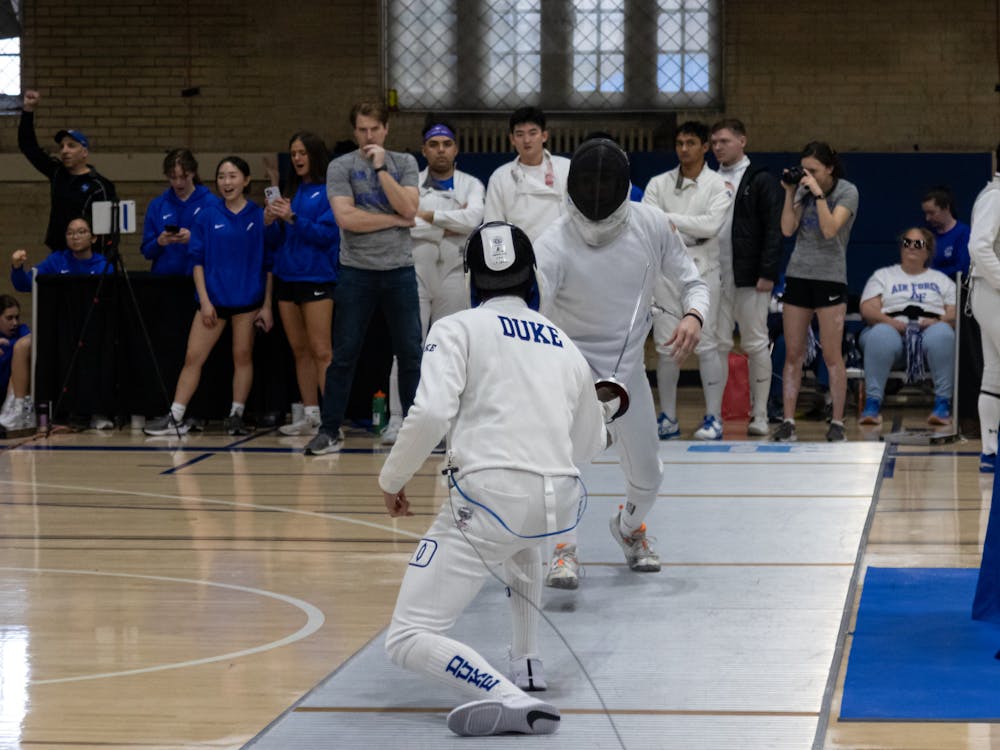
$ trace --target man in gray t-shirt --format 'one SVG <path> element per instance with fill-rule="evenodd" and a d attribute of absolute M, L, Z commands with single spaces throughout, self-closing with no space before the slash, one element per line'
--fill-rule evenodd
<path fill-rule="evenodd" d="M 336 287 L 332 361 L 326 372 L 319 432 L 304 449 L 308 456 L 340 451 L 344 441 L 340 428 L 347 406 L 356 366 L 370 319 L 378 306 L 382 309 L 390 330 L 393 352 L 398 361 L 399 389 L 404 415 L 413 401 L 419 378 L 422 340 L 416 277 L 413 265 L 409 227 L 413 227 L 419 201 L 417 161 L 410 154 L 387 151 L 383 145 L 388 132 L 388 112 L 381 103 L 361 102 L 352 108 L 350 118 L 359 149 L 330 162 L 327 173 L 327 192 L 337 223 L 341 230 L 340 268 Z"/>

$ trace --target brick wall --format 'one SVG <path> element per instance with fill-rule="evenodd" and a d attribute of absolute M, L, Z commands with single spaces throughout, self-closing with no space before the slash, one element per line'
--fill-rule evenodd
<path fill-rule="evenodd" d="M 160 0 L 96 0 L 85 5 L 67 0 L 24 0 L 23 82 L 44 94 L 36 116 L 43 145 L 60 126 L 78 126 L 93 139 L 93 162 L 119 185 L 119 193 L 143 204 L 165 186 L 158 172 L 162 151 L 181 144 L 191 146 L 202 160 L 202 172 L 210 178 L 216 155 L 232 152 L 243 154 L 257 171 L 262 153 L 282 149 L 294 129 L 314 128 L 331 143 L 351 137 L 346 115 L 352 100 L 382 93 L 379 3 L 374 0 L 338 0 L 295 7 L 256 0 Z M 713 120 L 722 114 L 740 116 L 748 125 L 753 150 L 796 150 L 813 138 L 829 139 L 840 150 L 905 151 L 991 150 L 1000 132 L 995 6 L 987 0 L 967 0 L 946 9 L 931 0 L 817 2 L 813 0 L 729 0 L 724 13 L 726 112 L 679 112 L 676 117 Z M 48 197 L 46 186 L 16 152 L 16 117 L 0 117 L 0 254 L 24 244 L 40 255 Z M 390 141 L 394 147 L 417 148 L 422 116 L 401 114 L 393 120 Z M 636 123 L 636 119 L 604 116 L 570 124 L 585 129 Z M 125 238 L 126 257 L 138 268 L 137 238 Z M 552 127 L 568 127 L 571 120 L 553 117 Z M 180 93 L 195 86 L 200 94 L 186 97 Z"/>

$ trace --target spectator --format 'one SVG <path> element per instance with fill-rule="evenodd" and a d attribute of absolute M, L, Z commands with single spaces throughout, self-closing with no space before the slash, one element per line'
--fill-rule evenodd
<path fill-rule="evenodd" d="M 264 212 L 265 225 L 275 225 L 280 234 L 280 243 L 274 259 L 274 275 L 280 317 L 294 357 L 301 407 L 293 406 L 293 420 L 278 429 L 284 435 L 313 435 L 320 424 L 319 395 L 325 384 L 325 375 L 332 358 L 331 330 L 340 243 L 340 234 L 327 198 L 324 183 L 329 160 L 327 149 L 320 137 L 308 131 L 299 131 L 290 138 L 289 147 L 292 170 L 284 196 L 268 202 Z"/>
<path fill-rule="evenodd" d="M 695 121 L 687 121 L 678 127 L 675 139 L 675 148 L 680 164 L 674 169 L 654 177 L 647 184 L 643 202 L 660 208 L 678 231 L 702 278 L 708 286 L 710 297 L 709 307 L 696 351 L 706 406 L 702 424 L 693 434 L 697 440 L 721 440 L 723 432 L 721 413 L 726 373 L 720 355 L 718 322 L 721 294 L 720 242 L 719 235 L 732 206 L 733 192 L 724 179 L 707 167 L 705 160 L 710 138 L 708 125 Z M 661 441 L 681 436 L 677 410 L 677 388 L 682 362 L 673 357 L 667 342 L 685 311 L 675 280 L 659 274 L 654 295 L 656 305 L 663 311 L 654 318 L 653 329 L 657 352 L 657 380 L 660 408 L 658 431 Z"/>
<path fill-rule="evenodd" d="M 565 212 L 566 181 L 569 168 L 569 158 L 551 155 L 545 147 L 549 137 L 544 112 L 534 107 L 523 107 L 513 112 L 509 119 L 510 141 L 517 153 L 517 158 L 496 169 L 491 176 L 486 191 L 484 217 L 486 221 L 502 220 L 514 224 L 523 230 L 532 241 Z"/>
<path fill-rule="evenodd" d="M 992 179 L 978 195 L 972 211 L 969 249 L 971 258 L 973 283 L 971 297 L 972 311 L 982 331 L 983 373 L 978 402 L 982 451 L 980 459 L 980 470 L 985 473 L 995 473 L 1000 417 L 1000 144 L 995 152 L 996 170 Z"/>
<path fill-rule="evenodd" d="M 455 168 L 458 151 L 455 129 L 449 122 L 431 114 L 426 117 L 423 132 L 423 152 L 428 167 L 419 174 L 420 196 L 416 224 L 410 231 L 413 242 L 414 265 L 417 278 L 422 334 L 425 338 L 431 324 L 445 316 L 469 307 L 469 296 L 463 269 L 463 249 L 466 238 L 483 220 L 485 189 L 479 179 Z M 390 382 L 390 407 L 392 415 L 381 437 L 382 443 L 392 444 L 402 423 L 401 406 L 399 402 L 397 366 L 394 361 Z"/>
<path fill-rule="evenodd" d="M 18 301 L 10 295 L 2 294 L 0 298 L 0 394 L 4 394 L 3 406 L 0 410 L 0 426 L 9 431 L 28 429 L 35 426 L 33 405 L 29 394 L 30 378 L 31 335 L 28 326 L 20 322 L 21 307 Z"/>
<path fill-rule="evenodd" d="M 394 355 L 398 362 L 400 397 L 404 416 L 413 401 L 419 379 L 421 352 L 419 304 L 409 228 L 413 226 L 419 202 L 417 161 L 409 154 L 385 150 L 384 143 L 388 133 L 388 111 L 382 103 L 362 102 L 351 108 L 350 119 L 359 148 L 330 162 L 327 172 L 327 191 L 341 235 L 341 266 L 336 290 L 333 359 L 326 373 L 319 432 L 305 447 L 306 456 L 337 452 L 344 446 L 341 428 L 365 332 L 377 306 L 381 307 L 390 330 Z"/>
<path fill-rule="evenodd" d="M 549 734 L 559 729 L 559 709 L 524 692 L 546 688 L 538 653 L 537 628 L 541 596 L 541 543 L 554 532 L 577 524 L 582 496 L 577 465 L 589 461 L 606 445 L 605 413 L 597 399 L 587 362 L 566 335 L 533 309 L 538 299 L 531 242 L 519 228 L 494 221 L 473 233 L 467 255 L 471 290 L 479 306 L 441 319 L 431 327 L 417 397 L 378 478 L 390 517 L 412 515 L 405 487 L 446 431 L 450 434 L 454 463 L 449 459 L 449 486 L 460 496 L 444 503 L 405 574 L 385 643 L 393 662 L 460 691 L 467 700 L 448 714 L 448 727 L 458 735 Z M 473 649 L 446 636 L 485 582 L 493 576 L 508 588 L 514 624 L 509 677 L 504 675 Z M 520 329 L 535 331 L 535 337 L 514 335 Z M 471 668 L 480 677 L 464 679 Z"/>
<path fill-rule="evenodd" d="M 81 216 L 91 220 L 92 203 L 96 201 L 116 201 L 117 197 L 114 184 L 100 174 L 88 163 L 90 141 L 83 133 L 75 129 L 64 129 L 57 132 L 54 139 L 59 146 L 59 159 L 55 160 L 39 146 L 35 132 L 34 111 L 42 97 L 38 91 L 29 90 L 24 93 L 23 109 L 18 128 L 18 144 L 21 151 L 33 166 L 49 180 L 51 200 L 49 219 L 44 242 L 53 251 L 63 248 L 63 232 L 71 220 Z M 105 242 L 100 249 L 108 246 Z"/>
<path fill-rule="evenodd" d="M 191 325 L 184 365 L 179 377 L 170 411 L 165 416 L 147 422 L 143 432 L 150 435 L 186 434 L 191 427 L 184 419 L 188 404 L 196 391 L 204 362 L 222 334 L 228 320 L 232 320 L 233 400 L 223 428 L 231 435 L 244 435 L 248 432 L 243 419 L 246 401 L 253 381 L 252 353 L 255 327 L 268 332 L 273 322 L 271 309 L 272 281 L 270 253 L 265 250 L 265 229 L 262 209 L 247 198 L 251 179 L 249 165 L 239 156 L 227 156 L 217 165 L 216 182 L 222 201 L 206 207 L 197 218 L 189 245 L 199 306 Z"/>
<path fill-rule="evenodd" d="M 935 404 L 928 421 L 932 425 L 950 424 L 953 387 L 955 333 L 953 329 L 956 313 L 956 287 L 949 277 L 940 271 L 929 268 L 935 249 L 933 232 L 923 228 L 910 228 L 900 236 L 900 263 L 877 270 L 867 282 L 861 296 L 861 314 L 869 327 L 862 331 L 859 342 L 864 358 L 866 398 L 859 424 L 878 425 L 882 420 L 880 412 L 886 383 L 892 367 L 904 366 L 914 381 L 922 375 L 925 357 L 934 381 Z"/>
<path fill-rule="evenodd" d="M 815 141 L 807 144 L 801 155 L 801 170 L 784 170 L 782 181 L 785 193 L 781 219 L 782 233 L 787 237 L 795 237 L 795 246 L 786 270 L 786 285 L 782 300 L 786 356 L 783 372 L 783 421 L 771 436 L 774 441 L 796 441 L 794 414 L 800 388 L 810 323 L 814 315 L 818 318 L 822 353 L 829 373 L 832 402 L 832 418 L 826 437 L 828 441 L 844 441 L 846 437 L 843 422 L 846 393 L 846 371 L 842 351 L 847 298 L 846 253 L 849 236 L 858 210 L 858 189 L 845 178 L 838 154 L 827 143 Z"/>
<path fill-rule="evenodd" d="M 958 271 L 967 278 L 970 264 L 968 247 L 970 232 L 970 226 L 958 221 L 955 216 L 955 203 L 952 191 L 947 186 L 940 186 L 932 189 L 923 196 L 921 207 L 927 225 L 935 235 L 936 251 L 931 263 L 931 268 L 941 271 L 954 280 Z"/>
<path fill-rule="evenodd" d="M 104 256 L 94 253 L 94 238 L 89 221 L 84 218 L 75 218 L 69 222 L 64 234 L 65 249 L 51 253 L 48 257 L 36 266 L 37 274 L 82 275 L 108 274 L 112 272 L 112 266 Z M 30 292 L 32 288 L 31 267 L 28 263 L 28 252 L 24 249 L 17 249 L 12 256 L 11 281 L 16 290 L 23 292 Z"/>
<path fill-rule="evenodd" d="M 767 321 L 771 294 L 779 275 L 782 253 L 782 243 L 780 221 L 783 195 L 777 180 L 763 167 L 753 166 L 745 153 L 746 133 L 743 123 L 736 119 L 724 119 L 713 125 L 711 136 L 712 149 L 719 163 L 718 171 L 735 197 L 727 221 L 720 233 L 720 261 L 722 284 L 718 322 L 720 358 L 724 373 L 728 373 L 728 354 L 732 347 L 734 323 L 738 326 L 741 346 L 748 358 L 751 402 L 751 420 L 747 429 L 749 435 L 763 436 L 768 434 L 767 404 L 772 372 Z"/>
<path fill-rule="evenodd" d="M 152 263 L 151 273 L 158 275 L 191 275 L 191 262 L 188 250 L 192 229 L 199 214 L 206 207 L 217 203 L 218 199 L 200 180 L 197 161 L 190 150 L 178 148 L 167 152 L 163 162 L 163 172 L 170 184 L 169 188 L 151 201 L 146 211 L 140 252 Z"/>

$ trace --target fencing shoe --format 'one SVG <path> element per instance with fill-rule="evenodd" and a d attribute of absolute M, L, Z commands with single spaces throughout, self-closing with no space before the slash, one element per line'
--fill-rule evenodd
<path fill-rule="evenodd" d="M 545 579 L 545 585 L 552 588 L 569 589 L 577 589 L 579 585 L 579 564 L 576 544 L 561 543 L 556 545 L 549 565 L 549 569 Z"/>
<path fill-rule="evenodd" d="M 721 440 L 723 435 L 723 426 L 719 418 L 713 415 L 706 415 L 703 420 L 702 426 L 694 432 L 694 437 L 699 440 Z"/>
<path fill-rule="evenodd" d="M 511 658 L 509 675 L 512 682 L 519 688 L 527 692 L 545 691 L 547 688 L 542 661 L 536 658 L 522 657 L 517 659 Z"/>
<path fill-rule="evenodd" d="M 995 473 L 996 461 L 996 454 L 990 454 L 982 453 L 980 457 L 980 473 Z"/>
<path fill-rule="evenodd" d="M 610 518 L 610 530 L 613 537 L 621 546 L 630 569 L 636 572 L 658 572 L 661 568 L 659 555 L 651 548 L 646 536 L 646 528 L 645 523 L 627 537 L 621 532 L 620 523 L 620 512 Z"/>
<path fill-rule="evenodd" d="M 553 734 L 558 728 L 561 714 L 553 705 L 528 696 L 519 696 L 503 699 L 489 699 L 470 702 L 459 706 L 450 712 L 447 718 L 448 729 L 461 736 L 483 736 L 509 733 L 532 734 Z"/>
<path fill-rule="evenodd" d="M 760 417 L 751 420 L 748 425 L 747 434 L 751 436 L 768 436 L 770 431 L 768 419 L 765 417 Z"/>
<path fill-rule="evenodd" d="M 660 440 L 668 440 L 680 437 L 679 423 L 669 417 L 665 413 L 661 413 L 657 419 L 658 425 L 658 435 Z"/>
<path fill-rule="evenodd" d="M 383 444 L 390 445 L 395 443 L 400 429 L 402 425 L 402 418 L 394 415 L 389 419 L 385 429 L 379 437 L 379 441 Z"/>

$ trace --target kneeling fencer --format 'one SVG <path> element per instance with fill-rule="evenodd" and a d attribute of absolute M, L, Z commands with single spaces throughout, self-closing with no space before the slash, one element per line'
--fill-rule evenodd
<path fill-rule="evenodd" d="M 546 688 L 536 645 L 542 582 L 541 545 L 554 534 L 575 527 L 586 499 L 576 466 L 588 462 L 609 443 L 605 424 L 620 410 L 619 398 L 599 401 L 589 366 L 570 338 L 539 313 L 534 254 L 526 233 L 508 223 L 490 222 L 471 234 L 464 251 L 473 307 L 435 321 L 426 338 L 418 391 L 378 479 L 390 517 L 411 515 L 405 486 L 447 432 L 449 497 L 415 551 L 404 578 L 386 640 L 386 650 L 395 663 L 452 685 L 470 700 L 448 714 L 448 728 L 463 736 L 507 733 L 546 734 L 557 730 L 561 715 L 554 706 L 525 693 Z M 509 588 L 513 620 L 510 673 L 504 676 L 474 649 L 445 635 L 491 575 Z"/>
<path fill-rule="evenodd" d="M 696 347 L 709 307 L 708 287 L 699 274 L 675 228 L 657 207 L 630 202 L 629 162 L 626 153 L 612 140 L 597 137 L 581 144 L 572 157 L 567 185 L 568 211 L 553 224 L 535 242 L 543 312 L 569 335 L 587 360 L 596 380 L 623 382 L 632 401 L 628 411 L 609 428 L 620 453 L 627 486 L 625 506 L 609 520 L 611 533 L 623 550 L 626 561 L 633 572 L 659 572 L 660 559 L 647 540 L 644 519 L 654 504 L 662 479 L 655 408 L 643 361 L 644 344 L 652 325 L 650 312 L 655 281 L 661 275 L 668 277 L 681 292 L 684 312 L 667 344 L 674 359 L 683 359 Z M 559 588 L 577 588 L 578 582 L 575 535 L 571 534 L 560 539 L 553 555 L 546 584 Z"/>

